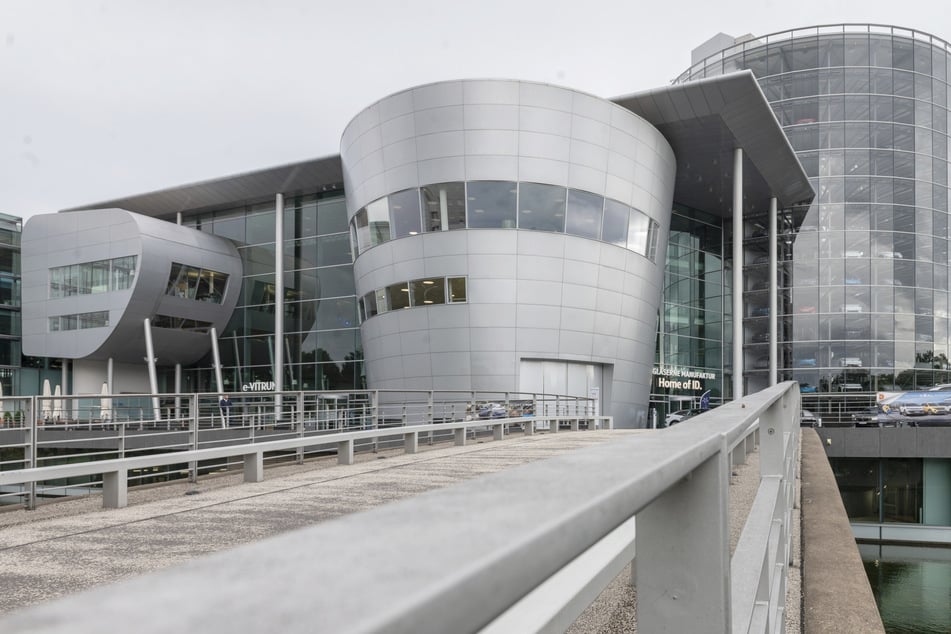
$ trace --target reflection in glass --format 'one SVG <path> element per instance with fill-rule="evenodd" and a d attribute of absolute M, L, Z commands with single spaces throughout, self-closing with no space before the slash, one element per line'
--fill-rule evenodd
<path fill-rule="evenodd" d="M 369 246 L 375 246 L 390 240 L 390 233 L 389 210 L 388 199 L 385 197 L 366 205 L 369 234 Z"/>
<path fill-rule="evenodd" d="M 495 181 L 472 181 L 467 184 L 468 214 L 468 228 L 516 228 L 516 195 L 517 191 L 515 182 Z"/>
<path fill-rule="evenodd" d="M 619 246 L 626 246 L 628 235 L 628 226 L 630 211 L 629 207 L 611 199 L 606 199 L 604 205 L 604 211 L 602 233 L 601 239 L 606 242 L 610 242 Z"/>
<path fill-rule="evenodd" d="M 436 304 L 445 304 L 445 278 L 431 278 L 420 280 L 414 280 L 410 284 L 412 299 L 412 305 L 415 307 Z"/>
<path fill-rule="evenodd" d="M 601 233 L 602 212 L 605 200 L 601 196 L 580 190 L 570 189 L 568 193 L 566 233 L 583 237 L 598 239 Z"/>
<path fill-rule="evenodd" d="M 546 184 L 530 183 L 520 183 L 518 224 L 519 228 L 524 229 L 547 231 L 564 232 L 565 228 L 566 188 Z"/>
<path fill-rule="evenodd" d="M 649 220 L 647 216 L 636 210 L 632 209 L 630 213 L 630 220 L 628 230 L 627 248 L 642 255 L 646 255 L 648 242 Z"/>
<path fill-rule="evenodd" d="M 410 307 L 410 300 L 408 282 L 400 282 L 386 287 L 386 294 L 388 310 L 398 310 Z"/>
<path fill-rule="evenodd" d="M 414 188 L 395 193 L 389 196 L 389 202 L 392 218 L 393 238 L 399 238 L 419 234 L 421 230 L 421 221 L 419 195 L 419 191 Z"/>

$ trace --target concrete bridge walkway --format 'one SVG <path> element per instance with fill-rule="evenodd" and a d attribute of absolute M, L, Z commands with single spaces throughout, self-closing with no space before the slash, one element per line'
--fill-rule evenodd
<path fill-rule="evenodd" d="M 400 449 L 357 454 L 355 465 L 339 466 L 334 457 L 269 467 L 262 483 L 243 483 L 241 471 L 203 477 L 197 484 L 183 482 L 129 490 L 129 507 L 103 511 L 100 496 L 44 505 L 35 511 L 11 510 L 0 512 L 0 615 L 96 586 L 179 564 L 209 554 L 493 472 L 629 435 L 665 433 L 661 430 L 616 430 L 507 435 L 503 442 L 472 440 L 465 446 L 421 445 L 419 454 L 406 454 Z M 572 632 L 634 632 L 635 604 L 623 573 L 578 621 Z M 755 493 L 758 476 L 758 453 L 753 453 L 750 464 L 737 467 L 731 480 L 731 532 L 735 543 Z M 799 606 L 799 580 L 790 580 L 791 607 Z M 798 615 L 788 614 L 789 631 L 799 631 Z M 472 509 L 472 521 L 478 521 L 478 509 Z"/>

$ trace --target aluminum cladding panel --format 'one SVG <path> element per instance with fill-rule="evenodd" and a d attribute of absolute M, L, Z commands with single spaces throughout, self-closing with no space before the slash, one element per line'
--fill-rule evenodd
<path fill-rule="evenodd" d="M 227 324 L 238 298 L 242 269 L 239 254 L 230 241 L 191 229 L 119 209 L 106 209 L 43 215 L 30 218 L 23 230 L 23 349 L 25 354 L 61 358 L 113 359 L 120 362 L 142 363 L 145 355 L 144 319 L 160 316 L 193 320 L 221 329 Z M 50 297 L 50 269 L 119 258 L 136 256 L 135 274 L 128 288 L 59 297 Z M 228 275 L 229 279 L 220 302 L 202 301 L 167 294 L 170 273 L 173 262 Z M 153 338 L 160 365 L 193 363 L 211 349 L 210 335 L 190 330 L 153 327 Z M 108 312 L 107 326 L 60 331 L 51 330 L 50 317 Z"/>

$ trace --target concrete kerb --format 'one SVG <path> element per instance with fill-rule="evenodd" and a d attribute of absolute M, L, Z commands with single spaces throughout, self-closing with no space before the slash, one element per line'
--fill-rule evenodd
<path fill-rule="evenodd" d="M 803 623 L 805 632 L 862 632 L 868 634 L 885 632 L 832 470 L 818 434 L 813 429 L 802 429 L 802 469 L 801 490 L 803 594 Z"/>

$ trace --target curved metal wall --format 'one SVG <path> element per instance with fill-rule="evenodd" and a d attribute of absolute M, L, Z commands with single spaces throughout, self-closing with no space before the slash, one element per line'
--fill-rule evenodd
<path fill-rule="evenodd" d="M 240 258 L 233 243 L 222 238 L 120 209 L 108 209 L 41 215 L 30 218 L 23 230 L 22 308 L 24 353 L 37 356 L 100 360 L 111 358 L 118 362 L 141 363 L 145 353 L 143 320 L 157 315 L 201 321 L 222 330 L 230 318 L 240 293 L 242 270 Z M 93 262 L 126 256 L 137 256 L 134 279 L 128 289 L 56 298 L 50 298 L 50 268 Z M 172 262 L 229 274 L 229 280 L 220 303 L 181 298 L 167 293 Z M 158 364 L 191 363 L 203 356 L 211 347 L 210 335 L 181 329 L 153 328 L 154 347 L 161 352 Z M 108 326 L 52 332 L 49 327 L 49 317 L 90 312 L 108 311 Z"/>
<path fill-rule="evenodd" d="M 341 152 L 350 218 L 365 205 L 391 193 L 431 184 L 458 181 L 503 181 L 539 183 L 584 190 L 627 205 L 648 215 L 657 227 L 657 250 L 652 259 L 608 242 L 559 233 L 509 229 L 467 229 L 429 232 L 386 241 L 358 255 L 354 267 L 358 296 L 402 281 L 432 276 L 466 276 L 467 303 L 420 307 L 381 314 L 365 320 L 361 328 L 368 383 L 373 388 L 418 388 L 518 391 L 520 360 L 561 360 L 603 365 L 605 406 L 621 427 L 645 425 L 675 171 L 674 153 L 662 135 L 646 121 L 611 102 L 564 88 L 527 82 L 486 80 L 445 82 L 411 89 L 381 100 L 356 116 L 342 135 Z"/>

